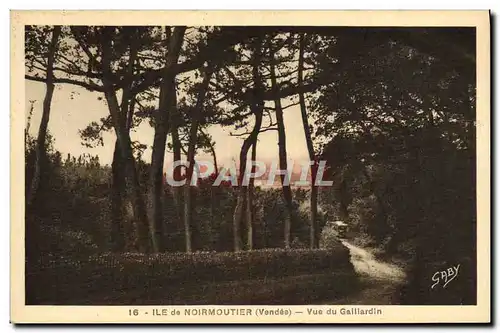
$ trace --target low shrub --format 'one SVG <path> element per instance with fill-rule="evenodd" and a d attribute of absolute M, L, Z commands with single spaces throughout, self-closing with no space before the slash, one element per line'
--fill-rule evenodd
<path fill-rule="evenodd" d="M 342 244 L 339 237 L 338 232 L 332 227 L 326 227 L 322 229 L 319 241 L 319 244 L 320 248 L 325 249 L 332 249 L 345 248 Z"/>
<path fill-rule="evenodd" d="M 89 257 L 84 260 L 64 259 L 46 259 L 40 261 L 38 267 L 32 267 L 27 273 L 27 283 L 35 283 L 39 288 L 28 288 L 34 291 L 32 295 L 27 295 L 27 302 L 32 304 L 52 302 L 56 304 L 69 304 L 75 299 L 80 299 L 91 294 L 119 298 L 121 294 L 131 291 L 143 290 L 142 297 L 150 298 L 149 293 L 161 286 L 177 288 L 208 283 L 221 283 L 229 281 L 246 281 L 260 279 L 272 279 L 305 275 L 341 272 L 354 273 L 352 266 L 349 260 L 349 252 L 345 247 L 340 246 L 334 249 L 269 249 L 244 252 L 212 252 L 147 254 L 131 253 L 116 254 L 110 253 Z"/>

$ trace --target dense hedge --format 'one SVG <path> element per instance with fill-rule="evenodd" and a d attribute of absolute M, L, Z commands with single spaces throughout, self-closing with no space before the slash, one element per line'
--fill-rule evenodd
<path fill-rule="evenodd" d="M 27 267 L 27 291 L 27 304 L 45 303 L 70 304 L 75 300 L 93 296 L 97 301 L 101 296 L 107 299 L 121 299 L 128 293 L 136 294 L 138 299 L 148 299 L 159 296 L 150 293 L 158 293 L 158 286 L 162 286 L 164 291 L 203 284 L 219 284 L 234 281 L 245 281 L 274 279 L 319 274 L 347 273 L 353 275 L 353 269 L 349 259 L 349 252 L 345 247 L 340 246 L 334 249 L 321 250 L 294 249 L 290 250 L 278 249 L 270 249 L 236 253 L 224 252 L 169 253 L 152 255 L 127 253 L 121 254 L 109 253 L 80 260 L 45 258 L 36 266 Z"/>

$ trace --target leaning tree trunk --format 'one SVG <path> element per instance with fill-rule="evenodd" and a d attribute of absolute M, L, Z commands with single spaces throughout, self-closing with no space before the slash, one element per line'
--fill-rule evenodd
<path fill-rule="evenodd" d="M 115 211 L 120 212 L 114 219 L 115 224 L 113 227 L 114 231 L 126 236 L 124 244 L 127 251 L 133 250 L 141 248 L 141 237 L 137 234 L 141 227 L 138 222 L 133 213 L 134 201 L 134 196 L 127 192 L 126 183 L 126 165 L 122 156 L 119 143 L 117 138 L 115 146 L 115 150 L 113 164 L 113 187 L 112 192 L 117 192 L 112 196 L 118 198 L 117 203 L 118 207 L 114 207 Z M 134 67 L 137 57 L 137 47 L 133 42 L 130 46 L 130 55 L 127 70 L 128 77 L 122 93 L 119 118 L 120 126 L 124 128 L 124 132 L 130 135 L 130 130 L 132 127 L 134 114 L 135 98 L 131 93 L 132 82 L 131 78 L 134 73 Z M 118 242 L 117 246 L 119 248 L 121 240 L 119 235 L 115 235 Z"/>
<path fill-rule="evenodd" d="M 42 117 L 39 128 L 37 140 L 35 146 L 35 155 L 33 175 L 27 188 L 26 199 L 26 210 L 33 211 L 33 206 L 36 206 L 37 197 L 39 197 L 38 192 L 40 185 L 41 176 L 46 160 L 46 149 L 45 145 L 46 141 L 47 131 L 50 115 L 51 103 L 54 90 L 54 75 L 53 70 L 57 48 L 57 44 L 61 30 L 61 26 L 55 26 L 53 30 L 48 52 L 46 80 L 46 92 L 43 104 L 43 110 Z M 41 235 L 38 223 L 36 223 L 35 218 L 33 214 L 26 214 L 26 230 L 25 245 L 27 262 L 36 261 L 40 255 L 40 239 Z M 31 293 L 27 288 L 27 296 Z"/>
<path fill-rule="evenodd" d="M 278 94 L 279 87 L 278 87 L 275 70 L 274 59 L 271 59 L 271 79 L 272 89 L 274 93 L 275 99 L 274 98 L 278 135 L 279 157 L 279 164 L 280 170 L 287 170 L 287 163 L 286 138 L 281 100 Z M 280 175 L 282 186 L 282 190 L 286 205 L 288 215 L 285 219 L 284 234 L 284 244 L 286 249 L 290 247 L 291 226 L 293 217 L 294 219 L 293 210 L 293 201 L 292 192 L 289 183 L 285 183 L 285 175 Z"/>
<path fill-rule="evenodd" d="M 27 194 L 27 207 L 30 207 L 35 200 L 39 187 L 42 170 L 42 166 L 46 156 L 45 145 L 50 114 L 52 98 L 55 86 L 54 83 L 54 64 L 58 41 L 61 31 L 61 26 L 55 26 L 52 33 L 52 36 L 48 51 L 46 81 L 46 92 L 43 104 L 43 111 L 38 133 L 35 149 L 34 171 L 28 193 Z"/>
<path fill-rule="evenodd" d="M 203 75 L 204 76 L 195 107 L 189 134 L 189 142 L 187 156 L 187 161 L 189 164 L 186 174 L 186 179 L 184 201 L 184 226 L 185 232 L 186 252 L 192 252 L 191 225 L 192 225 L 192 214 L 194 209 L 192 199 L 191 179 L 192 180 L 195 161 L 196 145 L 198 129 L 205 97 L 209 87 L 209 84 L 212 72 L 212 68 L 205 68 Z"/>
<path fill-rule="evenodd" d="M 240 174 L 238 180 L 239 191 L 236 205 L 233 216 L 233 231 L 234 251 L 236 252 L 240 251 L 242 246 L 240 230 L 241 225 L 244 218 L 244 206 L 248 203 L 247 196 L 247 187 L 243 185 L 243 181 L 246 170 L 246 163 L 248 151 L 254 143 L 255 145 L 261 128 L 263 115 L 263 101 L 261 97 L 262 85 L 261 78 L 259 72 L 259 68 L 261 56 L 261 40 L 259 39 L 255 41 L 254 50 L 252 74 L 255 92 L 254 99 L 251 104 L 252 113 L 255 115 L 255 122 L 254 127 L 250 135 L 244 141 L 240 153 Z M 250 230 L 252 230 L 252 219 L 247 222 L 250 226 Z"/>
<path fill-rule="evenodd" d="M 111 220 L 110 237 L 111 249 L 116 252 L 126 251 L 130 251 L 137 248 L 137 238 L 134 231 L 136 222 L 134 217 L 129 208 L 133 206 L 133 197 L 128 196 L 125 184 L 126 181 L 125 166 L 118 141 L 116 139 L 114 149 L 112 165 L 111 207 Z M 128 89 L 126 89 L 122 96 L 120 115 L 120 124 L 125 127 L 125 131 L 129 134 L 132 127 L 135 103 L 135 96 L 129 96 Z M 129 66 L 133 66 L 135 59 L 133 51 Z"/>
<path fill-rule="evenodd" d="M 243 184 L 244 179 L 247 166 L 247 157 L 249 149 L 256 141 L 261 128 L 263 113 L 262 103 L 257 106 L 252 106 L 255 117 L 255 125 L 250 135 L 244 141 L 240 153 L 240 164 L 239 168 L 240 172 L 238 179 L 239 190 L 238 194 L 236 207 L 233 216 L 234 251 L 236 252 L 241 250 L 242 246 L 240 229 L 245 215 L 245 206 L 247 202 L 248 186 Z M 252 223 L 252 220 L 247 223 Z"/>
<path fill-rule="evenodd" d="M 112 51 L 111 44 L 113 27 L 104 27 L 101 42 L 102 42 L 103 88 L 109 111 L 111 116 L 121 155 L 125 172 L 126 188 L 127 198 L 130 198 L 129 203 L 125 205 L 126 210 L 133 218 L 136 223 L 137 234 L 136 245 L 139 251 L 145 252 L 149 250 L 149 245 L 148 230 L 149 226 L 146 209 L 141 191 L 140 185 L 132 149 L 130 136 L 126 126 L 126 122 L 122 121 L 122 112 L 115 93 L 113 80 L 114 76 L 111 69 L 111 55 Z M 126 104 L 128 107 L 128 103 L 124 103 L 130 95 L 130 90 L 124 87 L 122 103 L 122 108 Z"/>
<path fill-rule="evenodd" d="M 123 168 L 125 179 L 125 200 L 124 204 L 125 214 L 131 217 L 134 222 L 137 233 L 134 246 L 141 251 L 147 251 L 149 247 L 148 228 L 148 221 L 144 201 L 142 195 L 132 150 L 130 137 L 128 132 L 124 127 L 120 126 L 120 120 L 114 125 L 117 138 L 117 143 L 121 155 L 120 160 L 122 164 L 117 168 Z M 116 95 L 112 92 L 107 91 L 105 94 L 108 102 L 109 108 L 113 118 L 120 118 L 120 113 L 118 103 L 116 99 Z"/>
<path fill-rule="evenodd" d="M 307 116 L 307 112 L 304 94 L 301 90 L 299 94 L 299 101 L 301 112 L 303 127 L 310 161 L 314 163 L 311 168 L 311 179 L 310 202 L 310 248 L 315 248 L 319 247 L 317 226 L 317 208 L 318 187 L 315 185 L 317 169 L 316 161 L 313 143 L 310 129 Z M 298 83 L 299 91 L 303 84 L 304 56 L 305 41 L 304 40 L 304 34 L 301 34 L 299 38 L 299 50 L 298 73 Z"/>
<path fill-rule="evenodd" d="M 169 73 L 169 69 L 177 63 L 185 32 L 186 27 L 176 27 L 170 40 L 165 70 L 167 72 L 163 79 L 160 91 L 160 100 L 159 109 L 156 115 L 155 122 L 155 131 L 152 152 L 150 179 L 150 215 L 149 219 L 150 223 L 150 235 L 154 252 L 160 252 L 164 250 L 162 240 L 164 235 L 163 230 L 163 211 L 162 207 L 163 195 L 163 172 L 166 142 L 169 124 L 169 111 L 170 107 L 175 108 L 174 102 L 176 98 L 175 83 L 175 75 Z"/>

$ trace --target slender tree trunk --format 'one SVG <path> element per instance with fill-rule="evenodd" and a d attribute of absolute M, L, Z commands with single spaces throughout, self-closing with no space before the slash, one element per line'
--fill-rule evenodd
<path fill-rule="evenodd" d="M 152 153 L 150 179 L 150 215 L 149 219 L 150 223 L 150 231 L 154 253 L 164 251 L 162 240 L 164 235 L 163 230 L 163 209 L 162 205 L 163 197 L 163 171 L 166 143 L 169 126 L 169 115 L 176 107 L 175 75 L 169 74 L 169 68 L 177 63 L 180 51 L 183 41 L 186 27 L 176 27 L 171 38 L 169 37 L 168 53 L 165 70 L 166 70 L 160 90 L 160 96 L 159 109 L 156 115 L 155 122 L 155 130 Z M 166 36 L 170 36 L 169 30 Z"/>
<path fill-rule="evenodd" d="M 318 196 L 318 187 L 314 185 L 316 177 L 312 175 L 312 182 L 310 196 L 310 224 L 311 222 L 310 229 L 310 248 L 319 248 L 319 233 L 318 226 L 317 210 L 318 202 L 317 204 Z M 317 169 L 316 167 L 312 170 Z"/>
<path fill-rule="evenodd" d="M 149 226 L 146 209 L 142 195 L 131 144 L 130 135 L 126 128 L 126 122 L 122 121 L 124 117 L 115 93 L 113 81 L 114 76 L 111 69 L 111 58 L 112 52 L 111 43 L 113 32 L 113 27 L 104 27 L 101 41 L 102 43 L 103 82 L 104 92 L 113 123 L 124 166 L 125 173 L 127 197 L 131 199 L 130 205 L 126 205 L 126 208 L 133 217 L 136 222 L 137 234 L 137 249 L 144 252 L 149 250 L 149 245 L 148 230 Z M 130 95 L 129 90 L 126 87 L 123 92 L 122 108 L 126 104 L 128 107 L 128 103 L 124 103 Z"/>
<path fill-rule="evenodd" d="M 286 138 L 283 115 L 283 111 L 280 98 L 278 95 L 279 88 L 277 82 L 275 70 L 274 59 L 271 59 L 271 77 L 272 89 L 276 96 L 274 101 L 278 131 L 279 161 L 280 170 L 287 170 L 287 161 Z M 293 198 L 291 189 L 289 184 L 285 184 L 285 175 L 280 175 L 282 186 L 282 190 L 286 205 L 288 215 L 285 219 L 284 234 L 284 242 L 285 248 L 290 248 L 291 229 L 292 219 L 294 218 L 293 211 Z"/>
<path fill-rule="evenodd" d="M 214 235 L 213 231 L 215 224 L 215 207 L 216 203 L 215 198 L 215 193 L 216 189 L 214 186 L 210 186 L 210 217 L 206 228 L 208 233 L 210 248 L 213 249 L 215 245 Z M 208 135 L 204 131 L 200 130 L 201 132 L 209 143 L 209 146 L 213 159 L 215 174 L 218 175 L 218 166 L 216 152 L 214 146 L 210 141 Z"/>
<path fill-rule="evenodd" d="M 261 56 L 261 39 L 255 40 L 254 49 L 252 74 L 255 92 L 251 106 L 252 112 L 255 116 L 255 122 L 254 127 L 250 135 L 244 141 L 240 153 L 240 174 L 238 180 L 239 192 L 235 209 L 233 216 L 233 231 L 234 251 L 236 252 L 241 251 L 242 246 L 240 229 L 244 216 L 244 207 L 247 202 L 247 186 L 243 186 L 242 182 L 246 171 L 246 164 L 248 151 L 252 145 L 256 143 L 262 124 L 263 110 L 263 101 L 261 97 L 262 85 L 261 78 L 259 72 L 259 68 Z M 249 223 L 251 224 L 251 219 Z"/>
<path fill-rule="evenodd" d="M 249 147 L 251 144 L 251 140 L 249 136 L 247 139 L 245 139 L 240 152 L 240 163 L 238 181 L 238 194 L 236 206 L 233 215 L 233 235 L 234 251 L 237 252 L 242 251 L 241 230 L 240 232 L 242 222 L 244 217 L 244 207 L 246 199 L 247 191 L 247 187 L 242 184 L 246 167 L 246 159 Z"/>
<path fill-rule="evenodd" d="M 251 134 L 244 141 L 240 153 L 240 164 L 239 169 L 240 173 L 238 179 L 239 192 L 236 207 L 233 216 L 234 249 L 236 253 L 241 250 L 242 246 L 240 229 L 245 215 L 245 206 L 248 201 L 247 197 L 248 191 L 248 186 L 243 185 L 243 181 L 247 166 L 247 157 L 249 149 L 256 141 L 261 128 L 263 112 L 262 106 L 254 107 L 255 120 L 255 124 Z M 251 224 L 251 221 L 247 223 Z M 249 183 L 250 185 L 251 179 Z"/>
<path fill-rule="evenodd" d="M 246 204 L 246 209 L 247 231 L 247 250 L 253 250 L 253 225 L 254 217 L 253 208 L 254 210 L 253 203 L 253 199 L 254 193 L 253 195 L 254 185 L 254 178 L 252 177 L 249 181 L 248 191 L 246 199 L 247 199 Z M 257 140 L 254 140 L 252 147 L 251 161 L 255 163 L 256 157 L 256 152 Z M 252 163 L 251 171 L 253 175 L 255 172 L 255 167 Z"/>
<path fill-rule="evenodd" d="M 173 87 L 171 103 L 169 115 L 170 125 L 170 130 L 172 138 L 173 160 L 174 163 L 180 161 L 181 161 L 181 142 L 179 137 L 179 133 L 178 129 L 181 123 L 181 116 L 177 107 L 176 89 L 175 84 Z M 184 207 L 183 200 L 183 196 L 182 187 L 176 186 L 172 186 L 171 191 L 173 198 L 174 204 L 174 208 L 178 223 L 182 223 L 184 214 L 183 207 Z M 173 169 L 173 179 L 176 181 L 181 181 L 182 173 L 182 167 L 180 166 Z M 178 231 L 177 227 L 175 230 Z"/>
<path fill-rule="evenodd" d="M 185 184 L 184 203 L 184 227 L 185 245 L 185 249 L 187 253 L 192 253 L 192 239 L 191 235 L 192 235 L 191 231 L 192 219 L 192 192 L 189 183 Z"/>
<path fill-rule="evenodd" d="M 189 142 L 187 156 L 187 160 L 189 164 L 186 174 L 186 180 L 184 200 L 184 226 L 185 230 L 186 252 L 192 252 L 192 248 L 191 231 L 193 207 L 192 200 L 192 190 L 190 185 L 193 175 L 194 168 L 198 129 L 205 97 L 208 90 L 210 80 L 212 72 L 212 68 L 205 68 L 203 75 L 204 76 L 195 107 L 189 134 Z"/>
<path fill-rule="evenodd" d="M 318 188 L 315 184 L 316 179 L 317 167 L 315 163 L 311 168 L 311 179 L 310 202 L 310 248 L 317 248 L 319 245 L 317 234 L 317 206 Z M 304 95 L 302 91 L 299 94 L 299 103 L 301 112 L 303 127 L 310 161 L 316 163 L 316 160 L 313 143 L 310 129 L 307 116 L 307 110 Z M 299 91 L 303 84 L 304 56 L 305 41 L 304 40 L 304 34 L 300 34 L 299 39 L 299 51 L 298 74 L 298 83 Z"/>
<path fill-rule="evenodd" d="M 175 103 L 171 108 L 170 117 L 171 133 L 172 137 L 173 159 L 174 163 L 181 160 L 181 142 L 179 136 L 178 128 L 180 123 L 180 116 L 179 112 L 177 108 L 177 104 L 176 100 L 172 100 L 173 103 Z M 171 188 L 175 207 L 175 211 L 179 222 L 183 220 L 183 212 L 182 191 L 182 187 L 174 186 Z M 180 166 L 173 169 L 173 179 L 180 182 L 182 174 L 181 172 L 182 170 Z"/>
<path fill-rule="evenodd" d="M 212 186 L 212 184 L 210 184 L 210 222 L 209 220 L 210 226 L 210 249 L 215 251 L 216 247 L 216 240 L 214 236 L 213 231 L 215 228 L 216 232 L 219 228 L 219 225 L 215 225 L 216 221 L 215 217 L 216 209 L 216 187 Z"/>
<path fill-rule="evenodd" d="M 149 230 L 152 241 L 153 252 L 157 253 L 163 251 L 163 246 L 162 242 L 163 236 L 163 213 L 162 209 L 163 195 L 163 169 L 166 141 L 168 129 L 168 122 L 166 119 L 166 101 L 169 97 L 164 95 L 169 95 L 169 83 L 163 82 L 160 93 L 160 103 L 158 112 L 155 116 L 155 129 L 153 143 L 150 172 L 149 206 L 149 221 L 150 223 Z"/>
<path fill-rule="evenodd" d="M 61 26 L 55 26 L 52 33 L 52 36 L 48 51 L 46 82 L 46 92 L 43 104 L 43 111 L 38 133 L 35 149 L 34 171 L 27 197 L 27 207 L 30 207 L 35 199 L 39 187 L 42 170 L 42 166 L 46 156 L 45 145 L 50 114 L 52 98 L 55 86 L 54 83 L 54 73 L 53 71 L 58 41 L 61 31 Z"/>

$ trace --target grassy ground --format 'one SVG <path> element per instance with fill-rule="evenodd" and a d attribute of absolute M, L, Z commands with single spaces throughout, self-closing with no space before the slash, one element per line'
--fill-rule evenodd
<path fill-rule="evenodd" d="M 59 302 L 49 301 L 43 302 L 48 304 L 83 305 L 243 305 L 284 305 L 317 304 L 327 300 L 338 299 L 357 289 L 357 280 L 353 278 L 352 274 L 344 273 L 329 273 L 295 276 L 282 278 L 233 281 L 218 283 L 205 282 L 184 284 L 176 286 L 157 286 L 145 289 L 140 286 L 117 293 L 110 294 L 105 292 L 89 294 L 86 298 L 59 300 Z"/>

